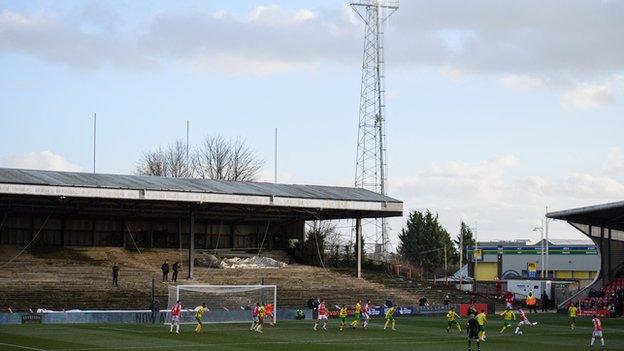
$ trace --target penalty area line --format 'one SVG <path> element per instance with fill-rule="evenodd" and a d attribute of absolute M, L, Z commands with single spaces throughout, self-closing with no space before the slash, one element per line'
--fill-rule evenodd
<path fill-rule="evenodd" d="M 2 345 L 17 348 L 26 350 L 43 351 L 47 351 L 47 350 L 39 348 L 25 346 L 14 344 L 0 342 L 0 345 Z"/>

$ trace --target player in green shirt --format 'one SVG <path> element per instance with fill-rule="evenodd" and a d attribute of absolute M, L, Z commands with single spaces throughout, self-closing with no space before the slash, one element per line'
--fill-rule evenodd
<path fill-rule="evenodd" d="M 396 322 L 394 316 L 393 317 L 395 310 L 396 312 L 396 306 L 392 306 L 390 307 L 389 307 L 385 314 L 385 317 L 386 321 L 384 325 L 384 330 L 386 330 L 388 326 L 389 323 L 391 323 L 391 327 L 394 332 L 395 330 L 395 324 Z"/>
<path fill-rule="evenodd" d="M 571 329 L 574 330 L 576 325 L 576 318 L 578 309 L 577 308 L 574 304 L 571 304 L 568 310 L 569 314 L 570 324 Z"/>
<path fill-rule="evenodd" d="M 208 310 L 205 303 L 202 303 L 202 305 L 196 308 L 195 311 L 195 317 L 197 324 L 195 328 L 195 333 L 200 333 L 203 327 L 202 320 L 204 313 Z"/>
<path fill-rule="evenodd" d="M 346 307 L 344 303 L 340 308 L 339 311 L 338 316 L 340 320 L 340 331 L 344 330 L 343 329 L 347 324 L 346 320 L 348 313 L 347 307 Z"/>
<path fill-rule="evenodd" d="M 256 331 L 260 333 L 263 333 L 263 322 L 266 312 L 265 304 L 266 303 L 262 302 L 259 308 L 258 313 L 258 326 L 256 327 Z"/>
<path fill-rule="evenodd" d="M 351 324 L 351 327 L 354 328 L 360 323 L 362 312 L 361 300 L 358 300 L 355 306 L 354 311 L 354 319 Z"/>
<path fill-rule="evenodd" d="M 447 320 L 447 329 L 446 327 L 447 332 L 450 332 L 450 330 L 454 325 L 458 330 L 460 334 L 462 331 L 461 326 L 458 322 L 459 316 L 455 311 L 455 307 L 450 307 L 450 308 L 446 316 Z"/>
<path fill-rule="evenodd" d="M 501 335 L 507 328 L 511 328 L 511 322 L 515 320 L 516 320 L 516 315 L 510 307 L 507 307 L 506 310 L 501 313 L 501 315 L 503 318 L 503 326 L 500 331 Z"/>
<path fill-rule="evenodd" d="M 486 337 L 485 332 L 485 327 L 487 323 L 487 317 L 484 310 L 483 310 L 474 318 L 477 320 L 479 327 L 479 337 L 481 341 L 484 341 Z"/>

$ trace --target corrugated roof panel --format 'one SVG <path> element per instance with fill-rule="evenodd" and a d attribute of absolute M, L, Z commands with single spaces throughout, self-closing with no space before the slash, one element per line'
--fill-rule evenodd
<path fill-rule="evenodd" d="M 276 196 L 281 197 L 340 200 L 374 202 L 388 202 L 401 203 L 399 200 L 367 190 L 359 188 L 328 186 L 280 184 L 253 182 L 241 182 L 217 180 L 181 178 L 172 178 L 148 176 L 103 174 L 14 169 L 0 168 L 0 183 L 58 186 L 126 189 L 195 192 L 223 194 Z"/>

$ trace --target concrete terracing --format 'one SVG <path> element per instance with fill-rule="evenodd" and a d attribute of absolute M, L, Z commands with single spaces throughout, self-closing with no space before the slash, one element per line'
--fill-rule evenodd
<path fill-rule="evenodd" d="M 167 283 L 160 283 L 161 275 L 160 267 L 165 258 L 171 264 L 176 260 L 184 262 L 184 252 L 170 249 L 153 249 L 140 253 L 127 251 L 121 248 L 87 248 L 82 247 L 52 251 L 33 250 L 25 252 L 0 270 L 0 309 L 24 310 L 41 308 L 57 310 L 64 309 L 147 309 L 150 303 L 152 278 L 156 279 L 156 297 L 160 307 L 165 307 L 167 300 Z M 419 298 L 425 295 L 433 302 L 440 302 L 447 289 L 432 289 L 428 284 L 404 283 L 380 274 L 369 273 L 365 276 L 371 279 L 357 279 L 351 275 L 310 266 L 291 264 L 284 268 L 276 269 L 216 269 L 196 267 L 193 281 L 187 280 L 185 267 L 180 274 L 178 284 L 194 284 L 239 285 L 264 283 L 278 285 L 278 307 L 304 307 L 309 297 L 322 297 L 331 305 L 344 303 L 352 304 L 358 299 L 370 299 L 381 304 L 389 296 L 393 297 L 396 303 L 416 305 Z M 0 266 L 20 252 L 18 247 L 0 246 Z M 120 267 L 119 287 L 111 286 L 111 265 L 116 261 Z M 468 299 L 464 294 L 454 296 L 455 302 Z"/>

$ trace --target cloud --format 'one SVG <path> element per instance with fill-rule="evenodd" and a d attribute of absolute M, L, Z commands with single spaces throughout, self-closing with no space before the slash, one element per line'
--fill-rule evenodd
<path fill-rule="evenodd" d="M 431 210 L 438 213 L 442 224 L 454 234 L 461 218 L 472 225 L 478 221 L 480 238 L 491 240 L 503 236 L 511 238 L 533 238 L 535 233 L 530 231 L 543 217 L 547 204 L 552 211 L 599 203 L 621 200 L 624 196 L 624 182 L 609 174 L 599 171 L 594 174 L 572 171 L 559 177 L 551 178 L 535 175 L 524 175 L 525 169 L 520 159 L 513 155 L 503 155 L 481 161 L 467 162 L 451 160 L 432 164 L 419 173 L 412 176 L 393 179 L 391 183 L 392 195 L 403 200 L 406 205 L 405 213 L 414 210 Z M 574 237 L 579 235 L 572 229 L 563 225 L 558 227 L 556 234 L 560 237 Z M 618 149 L 611 149 L 607 161 L 622 160 L 623 153 Z M 393 232 L 400 230 L 404 223 L 396 221 L 393 225 Z"/>
<path fill-rule="evenodd" d="M 82 70 L 94 70 L 107 66 L 140 70 L 175 64 L 201 72 L 262 75 L 284 72 L 309 71 L 327 62 L 357 67 L 361 60 L 363 21 L 347 5 L 322 8 L 295 8 L 270 4 L 234 11 L 226 9 L 210 12 L 187 7 L 140 13 L 130 16 L 107 5 L 91 2 L 65 15 L 48 12 L 24 13 L 6 10 L 0 13 L 0 52 L 17 52 Z M 452 3 L 434 0 L 401 2 L 400 10 L 389 18 L 386 30 L 386 61 L 391 68 L 399 66 L 411 69 L 433 68 L 457 82 L 467 75 L 490 76 L 500 80 L 503 86 L 514 91 L 530 91 L 550 89 L 562 95 L 562 104 L 568 108 L 593 108 L 613 101 L 622 92 L 605 82 L 624 71 L 624 46 L 618 44 L 624 36 L 624 1 L 557 0 L 549 1 L 480 0 Z"/>
<path fill-rule="evenodd" d="M 507 88 L 511 90 L 518 91 L 534 91 L 543 88 L 547 86 L 547 82 L 543 78 L 534 76 L 509 74 L 510 75 L 504 75 L 501 79 L 502 84 Z"/>
<path fill-rule="evenodd" d="M 421 197 L 433 193 L 436 197 L 441 196 L 451 199 L 478 198 L 482 200 L 491 200 L 499 198 L 506 190 L 501 180 L 506 171 L 518 165 L 519 161 L 515 155 L 506 155 L 492 158 L 482 162 L 474 163 L 468 163 L 456 161 L 449 161 L 435 164 L 416 176 L 403 178 L 393 181 L 393 187 L 396 191 L 411 196 Z"/>
<path fill-rule="evenodd" d="M 593 200 L 616 199 L 621 200 L 624 196 L 624 183 L 623 183 L 616 179 L 608 176 L 579 173 L 572 173 L 565 178 L 561 189 L 567 196 L 580 199 L 584 199 L 586 201 Z"/>
<path fill-rule="evenodd" d="M 61 64 L 81 71 L 97 69 L 109 65 L 131 70 L 142 69 L 154 66 L 154 61 L 142 54 L 131 37 L 115 32 L 110 26 L 113 20 L 100 18 L 93 21 L 93 27 L 82 27 L 53 14 L 47 13 L 24 14 L 5 10 L 0 13 L 0 52 L 11 52 L 29 55 L 43 60 Z M 108 24 L 102 27 L 103 22 Z"/>
<path fill-rule="evenodd" d="M 182 62 L 186 67 L 198 72 L 206 73 L 211 72 L 223 72 L 233 75 L 250 75 L 263 76 L 271 74 L 314 69 L 315 65 L 309 62 L 288 60 L 281 60 L 277 58 L 247 56 L 243 55 L 232 54 L 212 53 L 208 50 L 198 50 L 197 52 L 184 58 L 180 58 L 179 62 Z"/>
<path fill-rule="evenodd" d="M 532 0 L 519 2 L 511 0 L 493 2 L 486 0 L 453 3 L 431 0 L 403 2 L 394 23 L 397 32 L 388 31 L 389 53 L 395 52 L 402 62 L 440 63 L 462 68 L 474 72 L 502 74 L 564 76 L 570 74 L 586 78 L 621 71 L 624 64 L 624 48 L 616 44 L 624 34 L 624 23 L 620 20 L 624 14 L 624 3 L 616 2 L 573 0 L 538 1 Z M 449 46 L 448 40 L 440 40 L 440 32 L 453 33 L 450 37 L 460 44 Z M 400 41 L 405 49 L 398 51 L 394 41 Z"/>
<path fill-rule="evenodd" d="M 164 57 L 204 72 L 213 70 L 234 74 L 253 74 L 257 75 L 314 69 L 321 61 L 340 61 L 352 55 L 354 59 L 358 58 L 356 41 L 352 41 L 355 26 L 349 23 L 345 17 L 340 15 L 340 11 L 326 13 L 322 16 L 309 9 L 284 9 L 276 5 L 256 7 L 241 15 L 232 12 L 220 11 L 218 15 L 199 12 L 164 12 L 151 19 L 140 39 L 142 47 L 152 56 Z"/>
<path fill-rule="evenodd" d="M 584 84 L 572 89 L 563 95 L 562 100 L 562 106 L 572 109 L 586 109 L 598 107 L 605 104 L 612 103 L 615 101 L 615 97 L 612 92 L 610 84 Z"/>
<path fill-rule="evenodd" d="M 84 167 L 72 163 L 61 156 L 51 151 L 46 150 L 39 152 L 31 152 L 27 154 L 17 155 L 11 155 L 0 159 L 0 163 L 3 167 L 29 169 L 59 171 L 72 171 L 79 172 L 84 171 Z"/>
<path fill-rule="evenodd" d="M 613 175 L 624 174 L 624 152 L 621 148 L 617 147 L 613 147 L 608 150 L 607 159 L 603 166 L 603 172 L 609 175 Z"/>
<path fill-rule="evenodd" d="M 249 22 L 266 26 L 285 27 L 289 27 L 315 19 L 316 15 L 312 10 L 306 9 L 302 9 L 287 11 L 276 5 L 270 5 L 266 6 L 258 6 L 252 9 L 246 16 L 246 20 Z"/>
<path fill-rule="evenodd" d="M 471 74 L 471 73 L 463 69 L 454 67 L 443 67 L 440 69 L 440 73 L 452 81 L 456 83 L 460 83 L 460 82 L 464 81 L 465 78 Z"/>

